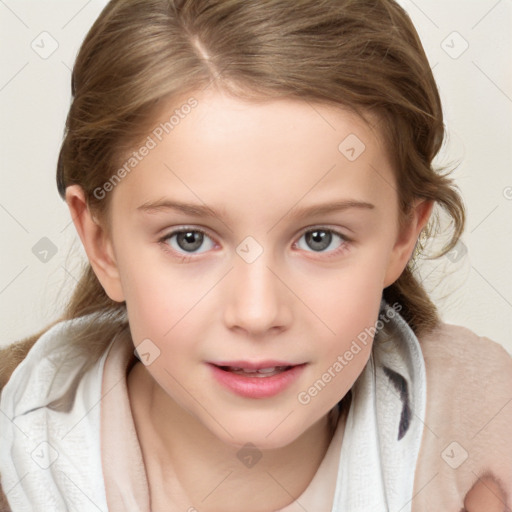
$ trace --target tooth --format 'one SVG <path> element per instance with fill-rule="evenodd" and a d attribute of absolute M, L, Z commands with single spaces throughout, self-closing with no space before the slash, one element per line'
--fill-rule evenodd
<path fill-rule="evenodd" d="M 276 375 L 288 369 L 288 366 L 275 366 L 277 367 L 272 367 L 257 369 L 246 369 L 239 367 L 222 367 L 227 371 L 240 375 L 244 375 L 252 377 L 258 377 L 262 378 Z"/>
<path fill-rule="evenodd" d="M 281 367 L 272 367 L 270 368 L 262 368 L 257 371 L 260 373 L 271 373 L 275 371 L 277 369 Z"/>

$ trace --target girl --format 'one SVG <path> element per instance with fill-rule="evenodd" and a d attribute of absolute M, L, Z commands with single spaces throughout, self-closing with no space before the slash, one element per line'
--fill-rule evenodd
<path fill-rule="evenodd" d="M 37 335 L 2 351 L 2 369 L 0 469 L 4 510 L 63 510 L 249 512 L 429 510 L 509 511 L 512 476 L 512 445 L 507 436 L 512 418 L 512 361 L 501 346 L 464 328 L 443 323 L 415 273 L 414 263 L 427 235 L 436 233 L 438 207 L 452 217 L 454 232 L 439 256 L 453 248 L 464 227 L 463 203 L 447 174 L 434 170 L 431 164 L 443 141 L 443 117 L 438 92 L 418 36 L 405 12 L 393 0 L 111 0 L 83 42 L 72 75 L 73 98 L 57 171 L 57 183 L 90 261 L 61 320 Z"/>

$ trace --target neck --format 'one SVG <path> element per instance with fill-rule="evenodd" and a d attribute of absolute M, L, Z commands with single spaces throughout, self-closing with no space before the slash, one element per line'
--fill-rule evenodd
<path fill-rule="evenodd" d="M 261 458 L 252 466 L 249 451 L 246 465 L 241 462 L 242 452 L 240 446 L 227 445 L 216 437 L 200 422 L 171 399 L 152 378 L 141 363 L 137 363 L 128 376 L 128 387 L 135 424 L 146 468 L 152 503 L 152 510 L 157 510 L 158 503 L 162 503 L 162 509 L 168 510 L 171 502 L 185 510 L 192 509 L 195 505 L 202 512 L 212 512 L 220 510 L 224 512 L 239 512 L 241 502 L 245 512 L 261 512 L 283 508 L 294 501 L 307 488 L 325 455 L 333 435 L 332 422 L 325 416 L 287 446 L 276 449 L 261 451 Z"/>

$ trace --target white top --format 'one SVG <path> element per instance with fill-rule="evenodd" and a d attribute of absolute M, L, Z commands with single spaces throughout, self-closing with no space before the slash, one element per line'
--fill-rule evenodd
<path fill-rule="evenodd" d="M 80 371 L 88 357 L 68 342 L 82 322 L 90 322 L 94 314 L 81 318 L 56 324 L 39 339 L 13 373 L 0 397 L 0 471 L 2 486 L 13 512 L 78 510 L 82 512 L 123 510 L 146 512 L 150 510 L 146 477 L 126 390 L 126 371 L 133 359 L 133 347 L 128 337 L 114 339 L 99 361 L 80 378 Z M 413 494 L 414 474 L 422 437 L 426 403 L 426 381 L 424 361 L 418 340 L 401 316 L 383 301 L 379 317 L 386 328 L 377 333 L 369 360 L 352 388 L 352 401 L 343 433 L 338 428 L 323 460 L 311 483 L 297 500 L 278 512 L 324 511 L 326 503 L 332 504 L 331 512 L 410 511 Z M 107 507 L 106 481 L 111 508 Z M 386 342 L 385 331 L 392 334 Z"/>

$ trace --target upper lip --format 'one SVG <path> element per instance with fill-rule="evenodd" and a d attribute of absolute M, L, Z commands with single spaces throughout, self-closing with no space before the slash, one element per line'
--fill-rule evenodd
<path fill-rule="evenodd" d="M 296 366 L 299 364 L 305 364 L 303 363 L 294 363 L 283 361 L 274 360 L 254 361 L 245 361 L 239 360 L 237 361 L 227 361 L 211 362 L 210 364 L 220 367 L 229 367 L 246 369 L 253 370 L 257 370 L 266 368 L 281 367 L 287 367 Z"/>

